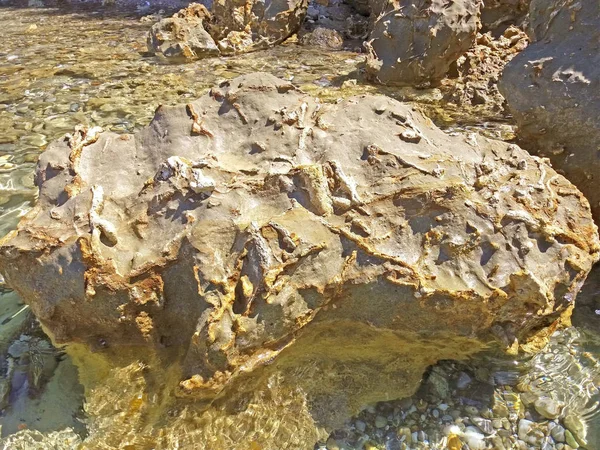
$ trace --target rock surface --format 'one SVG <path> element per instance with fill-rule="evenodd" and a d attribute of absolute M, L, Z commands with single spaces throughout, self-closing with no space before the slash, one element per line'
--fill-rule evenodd
<path fill-rule="evenodd" d="M 313 30 L 302 35 L 299 40 L 302 45 L 315 46 L 332 50 L 340 50 L 344 44 L 344 39 L 340 32 L 330 28 L 318 27 Z"/>
<path fill-rule="evenodd" d="M 194 9 L 190 8 L 178 13 L 173 17 L 163 19 L 153 25 L 149 33 L 147 45 L 150 52 L 172 59 L 180 58 L 188 60 L 219 55 L 219 51 L 213 39 L 205 29 L 205 22 L 211 16 L 203 5 L 196 5 Z"/>
<path fill-rule="evenodd" d="M 569 2 L 554 0 L 532 0 L 530 7 L 530 37 L 533 43 L 507 65 L 499 84 L 500 90 L 506 98 L 509 108 L 518 124 L 520 136 L 527 148 L 551 159 L 553 166 L 561 171 L 587 195 L 596 221 L 600 221 L 600 192 L 597 188 L 600 170 L 600 5 L 597 1 Z"/>
<path fill-rule="evenodd" d="M 453 63 L 474 44 L 479 23 L 480 2 L 476 0 L 458 0 L 450 2 L 443 0 L 420 0 L 416 1 L 402 0 L 398 2 L 372 1 L 372 25 L 369 40 L 365 45 L 368 51 L 367 72 L 374 81 L 384 84 L 420 85 L 426 83 L 435 83 L 444 77 Z"/>
<path fill-rule="evenodd" d="M 485 0 L 481 12 L 481 18 L 482 26 L 485 32 L 491 31 L 495 33 L 502 33 L 508 26 L 515 25 L 519 25 L 523 22 L 529 11 L 529 4 L 531 0 Z"/>
<path fill-rule="evenodd" d="M 280 43 L 299 30 L 305 17 L 308 6 L 308 0 L 275 0 L 268 2 L 260 1 L 214 0 L 210 11 L 203 5 L 194 3 L 177 13 L 171 18 L 163 19 L 153 26 L 148 37 L 148 50 L 152 53 L 160 54 L 167 57 L 173 56 L 194 59 L 220 54 L 237 54 L 264 48 Z"/>
<path fill-rule="evenodd" d="M 444 80 L 443 89 L 446 100 L 458 105 L 478 108 L 481 117 L 491 117 L 505 111 L 505 101 L 497 86 L 501 74 L 506 64 L 528 45 L 528 39 L 526 33 L 515 27 L 508 27 L 500 37 L 494 39 L 491 33 L 478 34 L 476 44 L 457 60 L 449 74 L 450 79 Z"/>
<path fill-rule="evenodd" d="M 282 448 L 278 436 L 287 433 L 307 448 L 313 448 L 305 422 L 330 429 L 369 403 L 410 395 L 417 387 L 425 368 L 440 359 L 461 359 L 485 346 L 493 335 L 509 350 L 535 350 L 569 314 L 578 290 L 600 251 L 596 228 L 583 195 L 543 161 L 512 145 L 475 136 L 451 137 L 439 130 L 423 115 L 391 99 L 379 96 L 354 97 L 337 104 L 322 104 L 283 80 L 261 73 L 236 78 L 186 106 L 159 107 L 151 124 L 133 137 L 83 128 L 47 148 L 40 158 L 36 180 L 40 190 L 39 203 L 0 244 L 0 269 L 58 343 L 77 343 L 83 382 L 104 373 L 88 361 L 130 354 L 147 362 L 124 374 L 143 372 L 144 387 L 139 398 L 153 398 L 152 389 L 172 384 L 178 396 L 208 405 L 210 414 L 234 414 L 236 419 L 200 419 L 181 429 L 200 428 L 234 421 L 239 432 L 247 421 L 258 421 L 260 405 L 269 404 L 268 417 L 276 417 L 286 424 L 259 436 L 242 433 L 238 448 L 247 448 L 254 441 L 266 448 Z M 132 415 L 145 417 L 145 402 L 122 396 Z M 277 396 L 275 385 L 294 394 L 285 401 Z"/>
<path fill-rule="evenodd" d="M 215 0 L 212 7 L 213 20 L 210 28 L 210 32 L 217 42 L 219 48 L 223 54 L 239 53 L 268 47 L 280 43 L 297 31 L 300 27 L 305 17 L 309 0 L 272 0 L 267 2 L 256 0 Z"/>

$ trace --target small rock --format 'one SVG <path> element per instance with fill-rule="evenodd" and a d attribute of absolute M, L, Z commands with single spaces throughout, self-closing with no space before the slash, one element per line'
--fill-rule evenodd
<path fill-rule="evenodd" d="M 379 415 L 378 415 L 375 420 L 375 426 L 378 428 L 384 428 L 388 423 L 388 421 L 386 417 Z"/>
<path fill-rule="evenodd" d="M 486 434 L 492 434 L 494 431 L 494 426 L 493 428 L 492 423 L 490 420 L 479 417 L 475 417 L 471 418 L 471 420 L 478 428 Z"/>
<path fill-rule="evenodd" d="M 587 432 L 585 424 L 583 423 L 581 419 L 573 414 L 567 414 L 563 421 L 565 426 L 572 434 L 575 439 L 583 446 L 586 438 Z"/>
<path fill-rule="evenodd" d="M 358 420 L 354 423 L 356 430 L 360 432 L 360 433 L 364 433 L 366 429 L 366 423 L 362 421 Z"/>
<path fill-rule="evenodd" d="M 547 419 L 555 419 L 560 415 L 563 405 L 559 402 L 549 397 L 540 397 L 535 401 L 534 406 L 537 412 L 541 415 Z"/>
<path fill-rule="evenodd" d="M 456 383 L 457 390 L 458 389 L 463 389 L 467 388 L 472 381 L 472 379 L 467 373 L 463 372 L 461 372 Z"/>
<path fill-rule="evenodd" d="M 565 443 L 565 429 L 561 425 L 557 424 L 551 429 L 550 433 L 553 439 L 557 442 Z"/>
<path fill-rule="evenodd" d="M 574 449 L 580 448 L 578 443 L 575 439 L 572 433 L 568 430 L 566 430 L 565 433 L 565 440 L 567 444 L 568 445 Z"/>
<path fill-rule="evenodd" d="M 528 439 L 528 435 L 532 430 L 532 428 L 534 424 L 534 422 L 525 419 L 521 419 L 519 422 L 518 427 L 518 435 L 519 439 L 525 441 Z"/>

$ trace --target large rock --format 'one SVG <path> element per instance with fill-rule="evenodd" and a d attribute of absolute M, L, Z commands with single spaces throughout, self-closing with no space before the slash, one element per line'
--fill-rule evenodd
<path fill-rule="evenodd" d="M 239 53 L 268 47 L 280 43 L 299 30 L 305 17 L 309 1 L 305 0 L 215 0 L 212 8 L 213 18 L 210 31 L 217 42 L 220 49 L 223 53 Z"/>
<path fill-rule="evenodd" d="M 519 134 L 527 148 L 551 159 L 553 166 L 561 171 L 584 192 L 590 201 L 595 219 L 600 222 L 600 191 L 596 188 L 600 175 L 600 3 L 596 1 L 567 2 L 556 0 L 532 0 L 530 7 L 530 37 L 533 43 L 506 66 L 499 86 L 519 127 Z"/>
<path fill-rule="evenodd" d="M 242 53 L 264 48 L 280 43 L 299 30 L 308 9 L 308 0 L 271 0 L 267 1 L 251 0 L 214 0 L 210 13 L 204 5 L 194 3 L 177 13 L 171 18 L 163 19 L 153 26 L 148 37 L 148 52 L 168 57 L 195 59 L 218 54 L 231 54 Z"/>
<path fill-rule="evenodd" d="M 210 19 L 210 12 L 202 5 L 194 5 L 177 13 L 173 17 L 163 19 L 153 25 L 148 35 L 147 44 L 148 48 L 151 53 L 172 59 L 181 59 L 190 60 L 219 55 L 220 53 L 213 39 L 205 29 L 205 22 Z"/>
<path fill-rule="evenodd" d="M 474 44 L 479 22 L 480 0 L 457 0 L 453 1 L 441 0 L 402 0 L 395 2 L 376 0 L 372 3 L 372 25 L 369 41 L 365 44 L 368 50 L 367 71 L 370 78 L 379 83 L 388 84 L 420 85 L 438 82 L 446 75 L 451 64 L 455 61 Z"/>
<path fill-rule="evenodd" d="M 188 105 L 158 108 L 150 126 L 133 136 L 82 128 L 42 153 L 36 177 L 40 192 L 38 204 L 0 244 L 0 270 L 58 343 L 69 343 L 89 393 L 86 409 L 92 418 L 116 411 L 126 427 L 96 425 L 90 435 L 123 443 L 137 416 L 145 424 L 160 417 L 167 431 L 151 438 L 189 440 L 208 448 L 313 448 L 316 427 L 333 427 L 370 402 L 407 396 L 416 389 L 425 368 L 440 359 L 460 359 L 480 350 L 495 336 L 508 350 L 534 350 L 570 312 L 577 292 L 600 251 L 596 228 L 583 195 L 546 163 L 513 145 L 476 136 L 448 136 L 415 110 L 383 96 L 354 97 L 336 104 L 322 104 L 286 82 L 264 73 L 233 79 Z M 109 372 L 93 361 L 143 360 L 120 374 L 121 383 L 89 388 L 93 378 L 105 380 Z M 182 405 L 155 393 L 163 388 L 185 398 Z M 205 412 L 192 417 L 189 405 L 201 405 Z"/>

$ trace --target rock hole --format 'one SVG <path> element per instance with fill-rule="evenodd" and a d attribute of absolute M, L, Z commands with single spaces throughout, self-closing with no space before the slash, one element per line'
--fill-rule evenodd
<path fill-rule="evenodd" d="M 481 266 L 485 266 L 490 260 L 493 256 L 497 250 L 492 245 L 490 242 L 484 242 L 481 246 L 482 254 L 480 258 L 480 262 Z"/>

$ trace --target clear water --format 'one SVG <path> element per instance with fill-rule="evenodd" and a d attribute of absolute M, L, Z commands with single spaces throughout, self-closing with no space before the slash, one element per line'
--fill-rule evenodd
<path fill-rule="evenodd" d="M 451 133 L 459 122 L 460 128 L 475 129 L 497 138 L 512 137 L 512 128 L 500 117 L 480 124 L 477 113 L 440 106 L 441 93 L 437 90 L 417 91 L 410 89 L 378 88 L 361 82 L 359 67 L 365 55 L 349 52 L 329 52 L 299 47 L 292 43 L 266 51 L 230 58 L 214 58 L 183 65 L 170 65 L 145 54 L 145 36 L 153 21 L 140 20 L 140 14 L 107 10 L 103 13 L 92 10 L 26 9 L 0 5 L 0 224 L 0 236 L 12 230 L 35 201 L 37 192 L 32 177 L 38 155 L 49 142 L 62 136 L 80 122 L 119 132 L 131 132 L 148 124 L 157 106 L 182 103 L 189 98 L 198 98 L 209 86 L 244 73 L 264 70 L 293 81 L 304 90 L 329 100 L 358 93 L 380 92 L 420 106 Z M 69 427 L 84 433 L 82 389 L 77 382 L 77 372 L 65 355 L 51 347 L 23 304 L 7 287 L 0 292 L 0 367 L 5 376 L 0 387 L 0 394 L 7 393 L 2 400 L 0 420 L 3 437 L 26 427 L 47 432 Z M 586 327 L 558 333 L 547 351 L 530 361 L 520 362 L 493 359 L 485 362 L 494 373 L 505 374 L 512 371 L 534 390 L 552 391 L 582 417 L 588 427 L 589 449 L 600 448 L 600 411 L 598 407 L 600 378 L 600 340 L 593 330 L 600 331 L 600 325 L 591 320 Z M 136 378 L 134 369 L 122 373 L 126 383 Z M 138 394 L 132 393 L 127 408 L 134 408 Z"/>

